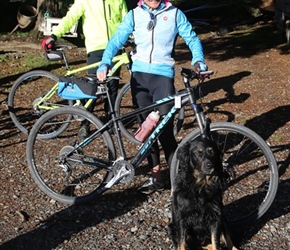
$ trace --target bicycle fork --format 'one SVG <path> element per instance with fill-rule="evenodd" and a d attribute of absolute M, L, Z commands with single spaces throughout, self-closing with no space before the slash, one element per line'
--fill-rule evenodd
<path fill-rule="evenodd" d="M 201 132 L 201 136 L 205 138 L 209 138 L 210 136 L 210 120 L 209 118 L 205 118 L 202 107 L 200 105 L 196 104 L 192 104 L 192 107 L 195 113 L 197 121 L 199 127 Z"/>

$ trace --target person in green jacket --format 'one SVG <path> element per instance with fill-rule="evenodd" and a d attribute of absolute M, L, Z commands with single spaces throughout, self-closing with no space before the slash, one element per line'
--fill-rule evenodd
<path fill-rule="evenodd" d="M 87 55 L 87 64 L 89 65 L 99 61 L 101 61 L 103 53 L 108 42 L 115 32 L 118 26 L 128 11 L 125 0 L 75 0 L 75 1 L 68 11 L 65 17 L 64 16 L 58 26 L 54 29 L 53 34 L 42 41 L 42 47 L 46 52 L 51 50 L 56 41 L 66 33 L 81 19 L 82 26 L 85 39 L 85 44 Z M 112 95 L 113 105 L 117 95 L 119 80 L 112 80 L 108 85 Z M 86 124 L 83 124 L 79 132 L 79 137 L 86 137 L 88 132 Z M 109 104 L 105 101 L 104 107 L 106 114 L 104 119 L 109 119 Z M 96 68 L 88 69 L 88 74 L 96 74 Z M 95 104 L 92 104 L 89 111 L 93 111 Z M 116 72 L 117 76 L 120 72 Z"/>

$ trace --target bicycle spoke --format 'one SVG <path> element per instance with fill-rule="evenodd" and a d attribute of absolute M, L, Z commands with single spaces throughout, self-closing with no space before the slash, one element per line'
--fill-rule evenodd
<path fill-rule="evenodd" d="M 89 143 L 76 149 L 73 148 L 84 140 L 78 135 L 82 122 L 74 119 L 67 119 L 67 117 L 73 117 L 74 114 L 84 118 L 83 120 L 88 124 L 88 129 L 90 134 L 97 130 L 101 125 L 100 120 L 94 123 L 86 118 L 82 113 L 88 114 L 92 116 L 89 112 L 75 108 L 67 107 L 54 110 L 45 115 L 41 117 L 36 126 L 31 132 L 28 143 L 28 162 L 33 176 L 43 191 L 54 199 L 70 204 L 80 202 L 90 199 L 98 193 L 98 189 L 106 179 L 108 172 L 109 161 L 115 155 L 112 142 L 107 131 Z M 44 140 L 36 139 L 38 130 L 39 131 L 57 135 Z M 62 125 L 63 121 L 69 126 L 61 133 L 54 133 L 55 129 Z M 53 115 L 47 116 L 50 113 Z"/>
<path fill-rule="evenodd" d="M 71 102 L 59 98 L 57 94 L 53 94 L 51 97 L 46 100 L 42 100 L 43 96 L 57 83 L 58 77 L 53 74 L 52 73 L 40 70 L 36 70 L 27 73 L 18 78 L 13 85 L 9 94 L 8 100 L 9 112 L 12 119 L 16 127 L 23 133 L 28 134 L 35 122 L 46 112 L 56 107 L 65 106 Z"/>

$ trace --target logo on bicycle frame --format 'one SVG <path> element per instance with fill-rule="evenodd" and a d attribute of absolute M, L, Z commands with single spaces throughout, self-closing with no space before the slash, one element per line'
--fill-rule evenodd
<path fill-rule="evenodd" d="M 173 106 L 170 111 L 162 120 L 158 126 L 157 126 L 148 139 L 148 142 L 143 146 L 141 151 L 140 152 L 142 156 L 150 146 L 154 140 L 155 140 L 157 135 L 159 134 L 162 129 L 166 124 L 171 117 L 175 114 L 176 110 L 177 109 Z M 160 103 L 164 102 L 164 99 L 163 99 L 159 101 Z M 172 99 L 174 98 L 170 98 L 168 99 Z"/>

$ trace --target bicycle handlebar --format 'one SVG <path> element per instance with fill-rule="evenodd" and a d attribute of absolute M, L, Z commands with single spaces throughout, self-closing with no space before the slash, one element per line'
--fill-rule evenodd
<path fill-rule="evenodd" d="M 66 49 L 72 49 L 72 46 L 64 44 L 54 44 L 50 51 L 49 52 L 49 53 L 55 51 Z M 127 40 L 123 46 L 125 47 L 129 47 L 129 46 L 133 47 L 135 45 L 134 41 L 135 40 L 131 38 Z"/>
<path fill-rule="evenodd" d="M 99 81 L 99 80 L 96 76 L 92 75 L 91 75 L 84 76 L 85 79 L 95 84 L 102 84 L 106 83 L 105 84 L 111 81 L 112 80 L 117 80 L 121 79 L 121 77 L 115 76 L 107 76 L 107 78 L 103 81 Z"/>
<path fill-rule="evenodd" d="M 180 67 L 179 70 L 180 74 L 184 77 L 190 80 L 197 79 L 201 79 L 210 78 L 208 77 L 214 73 L 214 71 L 205 71 L 195 72 L 194 70 L 187 68 Z"/>
<path fill-rule="evenodd" d="M 205 71 L 195 72 L 194 70 L 186 68 L 180 67 L 179 70 L 180 74 L 190 80 L 197 79 L 203 79 L 207 78 L 215 72 L 213 71 Z M 98 83 L 107 83 L 112 80 L 119 80 L 122 78 L 118 76 L 112 76 L 108 75 L 106 79 L 103 80 L 105 81 L 99 81 L 97 77 L 95 76 L 89 76 L 91 81 Z"/>
<path fill-rule="evenodd" d="M 72 49 L 72 46 L 64 44 L 54 44 L 52 48 L 48 51 L 46 52 L 46 56 L 49 61 L 55 61 L 64 60 L 67 70 L 69 67 L 67 59 L 65 54 L 64 49 Z M 132 46 L 130 47 L 134 48 L 134 39 L 128 39 L 124 45 L 123 46 L 123 52 L 125 52 L 124 48 L 127 47 Z"/>

